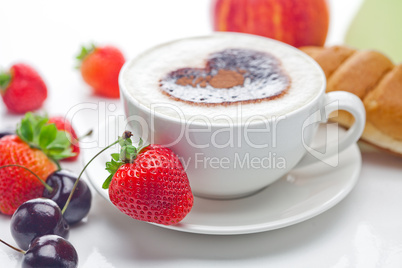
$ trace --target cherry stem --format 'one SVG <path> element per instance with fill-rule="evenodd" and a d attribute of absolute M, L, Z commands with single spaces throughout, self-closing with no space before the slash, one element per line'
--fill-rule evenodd
<path fill-rule="evenodd" d="M 74 192 L 83 173 L 88 166 L 95 158 L 108 149 L 119 142 L 119 139 L 103 149 L 99 152 L 93 157 L 92 158 L 84 167 L 78 177 L 75 183 L 65 204 L 62 210 L 62 215 L 65 212 L 70 202 Z"/>
<path fill-rule="evenodd" d="M 23 250 L 15 247 L 9 244 L 1 239 L 0 238 L 0 242 L 1 242 L 11 248 L 21 253 L 26 254 L 26 251 Z"/>
<path fill-rule="evenodd" d="M 24 169 L 28 171 L 38 179 L 45 187 L 49 192 L 53 192 L 53 188 L 49 185 L 36 174 L 33 171 L 26 167 L 21 165 L 15 164 L 10 164 L 8 165 L 0 166 L 0 169 L 8 167 L 19 167 Z"/>

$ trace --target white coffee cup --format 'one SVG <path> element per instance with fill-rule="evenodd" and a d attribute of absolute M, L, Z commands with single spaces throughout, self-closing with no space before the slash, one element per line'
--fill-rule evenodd
<path fill-rule="evenodd" d="M 247 196 L 273 183 L 298 165 L 306 165 L 322 160 L 308 153 L 319 124 L 327 121 L 330 113 L 337 110 L 346 110 L 354 116 L 355 122 L 338 144 L 326 145 L 326 157 L 340 152 L 357 141 L 363 131 L 365 123 L 365 111 L 361 100 L 354 95 L 346 92 L 337 92 L 325 93 L 326 79 L 320 67 L 309 57 L 297 49 L 277 41 L 266 38 L 236 33 L 215 33 L 209 36 L 188 38 L 167 43 L 151 49 L 125 64 L 121 70 L 119 81 L 121 96 L 128 122 L 134 133 L 151 143 L 161 144 L 170 147 L 180 158 L 186 170 L 193 193 L 203 197 L 225 199 Z M 217 51 L 226 45 L 248 49 L 265 50 L 278 58 L 285 72 L 289 72 L 292 84 L 286 97 L 243 104 L 203 106 L 176 100 L 159 91 L 161 75 L 181 67 L 199 68 L 199 66 L 190 66 L 193 59 L 174 62 L 174 57 L 185 58 L 194 52 L 199 58 L 204 47 Z M 308 88 L 310 92 L 310 97 L 304 97 L 303 93 L 296 93 L 299 87 Z M 163 53 L 175 53 L 175 49 L 178 56 L 169 56 L 169 61 L 163 58 Z M 152 70 L 152 75 L 139 85 L 135 83 L 148 75 Z M 187 49 L 190 44 L 199 45 L 198 49 Z M 309 85 L 316 87 L 310 90 Z M 204 39 L 208 43 L 203 46 Z M 143 101 L 148 97 L 148 103 Z"/>

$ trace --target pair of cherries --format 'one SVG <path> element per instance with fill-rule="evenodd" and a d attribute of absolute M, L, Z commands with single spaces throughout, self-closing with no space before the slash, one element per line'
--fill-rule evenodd
<path fill-rule="evenodd" d="M 64 170 L 59 170 L 49 175 L 46 181 L 47 185 L 44 190 L 43 197 L 30 200 L 24 203 L 16 210 L 11 219 L 11 233 L 16 242 L 21 249 L 11 247 L 24 254 L 22 267 L 77 267 L 78 263 L 78 256 L 76 251 L 72 245 L 66 240 L 69 235 L 70 226 L 80 222 L 88 213 L 90 209 L 92 197 L 91 192 L 87 184 L 81 180 L 77 181 L 77 177 L 73 174 Z M 74 191 L 70 200 L 69 199 L 71 191 Z"/>
<path fill-rule="evenodd" d="M 89 188 L 86 183 L 80 180 L 74 190 L 71 200 L 66 208 L 64 208 L 77 179 L 72 173 L 64 170 L 60 170 L 54 172 L 47 177 L 46 184 L 52 188 L 47 187 L 44 189 L 43 198 L 38 198 L 30 200 L 24 203 L 16 210 L 11 219 L 11 232 L 16 242 L 21 248 L 26 249 L 34 238 L 47 234 L 55 234 L 68 239 L 69 230 L 69 226 L 73 225 L 79 222 L 88 214 L 91 204 L 92 195 Z"/>

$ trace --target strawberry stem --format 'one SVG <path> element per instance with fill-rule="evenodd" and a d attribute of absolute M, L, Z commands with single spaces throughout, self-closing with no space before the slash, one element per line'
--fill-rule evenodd
<path fill-rule="evenodd" d="M 0 169 L 8 167 L 17 167 L 22 168 L 26 170 L 36 177 L 45 187 L 49 192 L 52 192 L 53 190 L 54 189 L 43 180 L 35 173 L 31 170 L 28 168 L 21 165 L 15 164 L 10 164 L 8 165 L 0 166 Z"/>
<path fill-rule="evenodd" d="M 85 134 L 77 138 L 78 141 L 80 141 L 85 138 L 91 136 L 93 132 L 93 130 L 88 131 L 86 134 Z"/>
<path fill-rule="evenodd" d="M 21 253 L 26 254 L 26 251 L 23 250 L 15 247 L 9 244 L 1 239 L 0 238 L 0 242 L 1 242 L 11 248 Z"/>
<path fill-rule="evenodd" d="M 90 163 L 98 156 L 106 150 L 108 149 L 119 142 L 119 140 L 116 141 L 103 149 L 99 152 L 93 157 L 92 158 L 84 167 L 78 177 L 76 181 L 66 202 L 62 210 L 62 215 L 65 212 L 70 202 L 74 192 L 83 173 Z"/>

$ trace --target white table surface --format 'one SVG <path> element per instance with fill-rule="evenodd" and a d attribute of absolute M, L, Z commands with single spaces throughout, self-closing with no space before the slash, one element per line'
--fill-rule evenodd
<path fill-rule="evenodd" d="M 198 235 L 170 230 L 130 219 L 115 209 L 94 191 L 93 205 L 86 222 L 72 228 L 70 238 L 78 252 L 80 260 L 79 267 L 235 267 L 328 267 L 336 268 L 351 267 L 402 267 L 402 159 L 376 151 L 364 149 L 362 154 L 363 164 L 360 178 L 356 186 L 346 198 L 333 208 L 307 221 L 288 227 L 272 231 L 254 234 L 231 236 Z M 110 1 L 69 1 L 62 3 L 58 1 L 20 1 L 2 0 L 0 16 L 0 68 L 7 68 L 13 63 L 19 61 L 30 63 L 42 74 L 48 86 L 49 96 L 43 109 L 51 115 L 65 115 L 79 109 L 72 121 L 80 135 L 98 125 L 106 116 L 121 113 L 119 101 L 106 99 L 93 96 L 74 67 L 75 63 L 74 57 L 77 53 L 81 44 L 87 44 L 92 41 L 101 44 L 114 44 L 122 49 L 127 58 L 131 58 L 152 45 L 181 37 L 207 34 L 211 32 L 209 0 L 190 1 L 186 0 Z M 331 0 L 331 25 L 327 43 L 332 44 L 342 43 L 344 33 L 361 0 Z M 0 244 L 0 267 L 19 267 L 22 255 Z M 0 125 L 2 129 L 14 126 L 21 116 L 9 115 L 0 103 Z M 14 243 L 9 230 L 9 217 L 0 214 L 0 237 L 5 240 Z M 82 161 L 62 165 L 78 173 L 82 167 Z M 96 141 L 96 137 L 92 137 L 89 142 Z"/>

